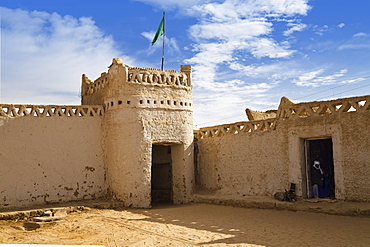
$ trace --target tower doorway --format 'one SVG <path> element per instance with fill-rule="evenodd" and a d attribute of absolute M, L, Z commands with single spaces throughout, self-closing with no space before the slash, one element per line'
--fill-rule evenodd
<path fill-rule="evenodd" d="M 333 146 L 331 137 L 326 139 L 309 139 L 305 140 L 306 166 L 305 172 L 306 188 L 306 198 L 318 197 L 323 198 L 335 198 L 334 169 L 333 150 Z"/>
<path fill-rule="evenodd" d="M 172 169 L 171 146 L 169 145 L 152 145 L 152 156 L 151 179 L 151 203 L 173 203 L 173 188 Z"/>

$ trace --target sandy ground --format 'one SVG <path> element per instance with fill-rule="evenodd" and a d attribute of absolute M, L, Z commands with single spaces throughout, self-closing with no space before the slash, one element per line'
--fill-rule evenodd
<path fill-rule="evenodd" d="M 24 222 L 6 221 L 0 221 L 0 243 L 5 244 L 27 243 L 38 244 L 86 244 L 103 245 L 107 247 L 120 246 L 326 246 L 370 246 L 370 218 L 365 217 L 335 216 L 315 213 L 254 209 L 202 204 L 176 206 L 170 205 L 163 205 L 149 209 L 93 209 L 86 211 L 70 213 L 59 223 L 29 231 L 23 228 Z"/>

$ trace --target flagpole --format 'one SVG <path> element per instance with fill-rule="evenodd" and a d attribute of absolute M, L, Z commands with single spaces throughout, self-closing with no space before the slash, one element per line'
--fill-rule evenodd
<path fill-rule="evenodd" d="M 163 30 L 162 45 L 162 60 L 161 69 L 163 72 L 164 68 L 164 56 L 165 40 L 165 10 L 163 13 L 163 20 L 164 18 L 163 26 Z"/>

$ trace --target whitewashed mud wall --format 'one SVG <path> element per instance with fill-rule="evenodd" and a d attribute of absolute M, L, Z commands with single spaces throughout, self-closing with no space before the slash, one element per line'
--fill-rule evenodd
<path fill-rule="evenodd" d="M 236 131 L 237 126 L 248 126 L 245 124 L 241 123 L 236 126 L 222 126 L 218 129 L 219 133 L 213 133 L 213 137 L 209 137 L 198 135 L 198 139 L 197 143 L 198 147 L 197 181 L 201 188 L 212 190 L 224 195 L 257 196 L 269 196 L 278 191 L 284 191 L 289 185 L 288 171 L 287 142 L 283 133 L 279 131 L 268 131 L 256 130 L 249 132 Z M 268 121 L 254 121 L 248 123 L 260 124 Z M 208 131 L 212 131 L 212 127 Z"/>
<path fill-rule="evenodd" d="M 0 208 L 20 207 L 27 205 L 62 202 L 66 201 L 97 198 L 105 194 L 103 155 L 101 145 L 101 135 L 102 107 L 98 107 L 26 106 L 1 105 L 0 113 Z"/>
<path fill-rule="evenodd" d="M 337 199 L 353 201 L 370 201 L 370 146 L 370 132 L 368 127 L 370 122 L 370 96 L 358 97 L 328 101 L 296 104 L 278 111 L 278 118 L 274 119 L 253 121 L 203 128 L 196 132 L 198 149 L 196 169 L 197 185 L 202 189 L 212 190 L 218 193 L 227 195 L 264 196 L 273 196 L 274 192 L 288 190 L 290 183 L 297 183 L 297 194 L 301 197 L 304 184 L 303 171 L 305 166 L 304 145 L 304 140 L 320 138 L 332 138 L 335 181 L 335 194 Z"/>

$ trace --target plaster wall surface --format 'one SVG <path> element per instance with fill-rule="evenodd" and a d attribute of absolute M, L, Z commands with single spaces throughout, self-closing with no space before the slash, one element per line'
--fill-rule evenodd
<path fill-rule="evenodd" d="M 351 113 L 341 118 L 341 123 L 343 120 L 342 131 L 342 138 L 341 142 L 342 146 L 341 151 L 343 153 L 342 160 L 344 165 L 343 170 L 343 180 L 345 191 L 344 197 L 349 200 L 364 201 L 370 201 L 370 146 L 370 133 L 369 129 L 370 117 L 370 110 L 361 114 L 355 113 Z"/>
<path fill-rule="evenodd" d="M 45 117 L 23 116 L 21 117 L 0 117 L 0 208 L 18 207 L 35 204 L 52 203 L 75 200 L 99 198 L 105 194 L 104 171 L 103 152 L 101 146 L 102 139 L 101 132 L 101 125 L 102 117 L 98 116 L 74 117 L 65 117 L 55 116 Z"/>
<path fill-rule="evenodd" d="M 115 198 L 123 201 L 126 206 L 141 207 L 145 208 L 151 206 L 151 181 L 152 147 L 153 144 L 162 144 L 171 145 L 173 169 L 173 186 L 174 202 L 175 204 L 188 202 L 194 185 L 192 137 L 192 116 L 191 112 L 186 113 L 178 111 L 144 109 L 139 111 L 133 108 L 114 110 L 109 110 L 105 116 L 104 125 L 104 150 L 106 150 L 107 175 L 112 194 Z"/>
<path fill-rule="evenodd" d="M 234 194 L 248 196 L 269 196 L 278 191 L 284 190 L 288 185 L 289 180 L 288 173 L 287 141 L 284 135 L 281 131 L 276 131 L 272 132 L 250 133 L 241 133 L 237 135 L 227 135 L 219 137 L 200 139 L 196 142 L 199 150 L 197 170 L 199 179 L 198 182 L 201 187 L 210 190 L 215 190 L 221 194 L 230 195 Z"/>

